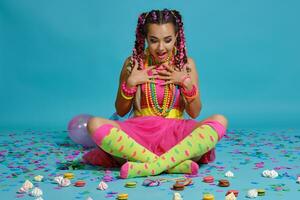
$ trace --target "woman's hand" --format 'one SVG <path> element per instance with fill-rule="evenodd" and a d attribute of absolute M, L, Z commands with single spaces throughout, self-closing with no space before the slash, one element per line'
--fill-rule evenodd
<path fill-rule="evenodd" d="M 184 65 L 184 70 L 180 71 L 176 71 L 170 66 L 166 64 L 162 64 L 165 68 L 165 70 L 159 71 L 157 71 L 158 75 L 159 75 L 158 78 L 166 81 L 161 85 L 171 84 L 172 83 L 180 86 L 185 87 L 188 89 L 192 87 L 192 83 L 191 78 L 190 78 L 188 73 L 186 72 L 187 64 Z"/>
<path fill-rule="evenodd" d="M 155 78 L 157 78 L 157 74 L 156 70 L 152 70 L 157 66 L 150 66 L 146 69 L 138 70 L 138 64 L 136 60 L 135 62 L 135 64 L 127 80 L 127 83 L 126 83 L 128 87 L 134 87 L 140 84 L 147 83 L 145 82 L 150 82 L 155 83 L 155 81 L 150 79 Z M 152 71 L 152 75 L 149 75 L 149 72 Z"/>

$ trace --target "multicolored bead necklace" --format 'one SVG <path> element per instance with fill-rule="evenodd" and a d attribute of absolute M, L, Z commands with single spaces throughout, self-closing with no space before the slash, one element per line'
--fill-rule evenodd
<path fill-rule="evenodd" d="M 146 83 L 145 92 L 147 105 L 150 109 L 151 114 L 159 116 L 163 116 L 165 117 L 173 108 L 176 101 L 176 98 L 178 90 L 179 90 L 177 85 L 172 84 L 168 84 L 164 86 L 164 94 L 162 108 L 159 104 L 157 98 L 156 88 L 155 83 Z M 152 62 L 152 58 L 150 54 L 146 54 L 146 60 L 145 67 L 147 68 L 148 65 L 152 66 L 153 60 Z M 168 59 L 169 64 L 170 64 L 170 60 Z"/>

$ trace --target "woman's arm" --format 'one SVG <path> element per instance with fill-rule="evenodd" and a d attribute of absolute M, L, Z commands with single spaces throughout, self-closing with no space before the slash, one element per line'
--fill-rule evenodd
<path fill-rule="evenodd" d="M 119 84 L 116 101 L 115 102 L 115 106 L 117 114 L 122 117 L 123 116 L 127 114 L 130 110 L 132 106 L 132 101 L 133 103 L 134 98 L 133 98 L 129 100 L 122 97 L 121 92 L 121 86 L 123 82 L 123 81 L 127 81 L 128 77 L 127 70 L 127 65 L 129 65 L 130 57 L 128 57 L 125 61 L 123 65 L 123 67 L 120 75 Z"/>
<path fill-rule="evenodd" d="M 186 111 L 190 117 L 195 118 L 199 115 L 202 107 L 202 104 L 200 99 L 200 95 L 199 84 L 198 75 L 195 64 L 192 58 L 188 58 L 188 65 L 191 70 L 189 74 L 190 74 L 191 79 L 186 81 L 184 81 L 183 87 L 188 90 L 192 89 L 193 84 L 195 84 L 198 90 L 198 94 L 195 99 L 192 100 L 186 99 L 185 108 Z"/>
<path fill-rule="evenodd" d="M 126 96 L 124 96 L 123 91 L 121 94 L 122 87 L 122 83 L 125 81 L 126 86 L 125 87 L 132 90 L 136 92 L 137 86 L 146 83 L 146 82 L 151 83 L 155 83 L 155 81 L 151 79 L 156 78 L 157 78 L 157 73 L 153 71 L 152 75 L 149 75 L 149 71 L 151 71 L 157 66 L 148 66 L 147 68 L 139 70 L 138 67 L 138 62 L 135 60 L 133 60 L 134 65 L 132 69 L 131 70 L 130 74 L 127 73 L 127 67 L 130 62 L 131 57 L 127 58 L 123 66 L 123 68 L 120 77 L 119 87 L 115 104 L 116 109 L 117 113 L 119 116 L 123 116 L 127 114 L 130 110 L 133 103 L 134 95 L 133 98 L 126 98 Z"/>

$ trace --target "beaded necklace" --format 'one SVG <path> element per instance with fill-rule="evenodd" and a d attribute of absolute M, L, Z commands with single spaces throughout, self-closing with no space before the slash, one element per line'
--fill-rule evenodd
<path fill-rule="evenodd" d="M 164 95 L 163 99 L 162 108 L 159 104 L 157 98 L 156 88 L 155 83 L 146 83 L 145 92 L 147 105 L 150 109 L 151 114 L 153 114 L 159 116 L 166 116 L 173 108 L 176 101 L 176 98 L 178 90 L 178 86 L 173 84 L 168 84 L 164 86 Z M 151 55 L 148 54 L 146 58 L 146 69 L 148 65 L 152 66 L 152 60 Z M 170 60 L 169 63 L 170 65 Z"/>

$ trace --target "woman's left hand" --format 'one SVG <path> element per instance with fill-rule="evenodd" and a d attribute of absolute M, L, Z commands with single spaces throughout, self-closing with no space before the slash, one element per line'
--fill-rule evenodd
<path fill-rule="evenodd" d="M 185 85 L 183 84 L 188 84 L 188 86 L 190 81 L 191 83 L 191 78 L 185 79 L 184 83 L 182 82 L 184 77 L 190 75 L 186 72 L 185 67 L 186 69 L 187 65 L 184 66 L 184 70 L 180 71 L 176 71 L 170 66 L 166 64 L 163 64 L 163 65 L 165 68 L 165 70 L 157 70 L 158 76 L 159 79 L 164 80 L 166 81 L 160 85 L 172 84 L 171 83 L 181 86 Z"/>

